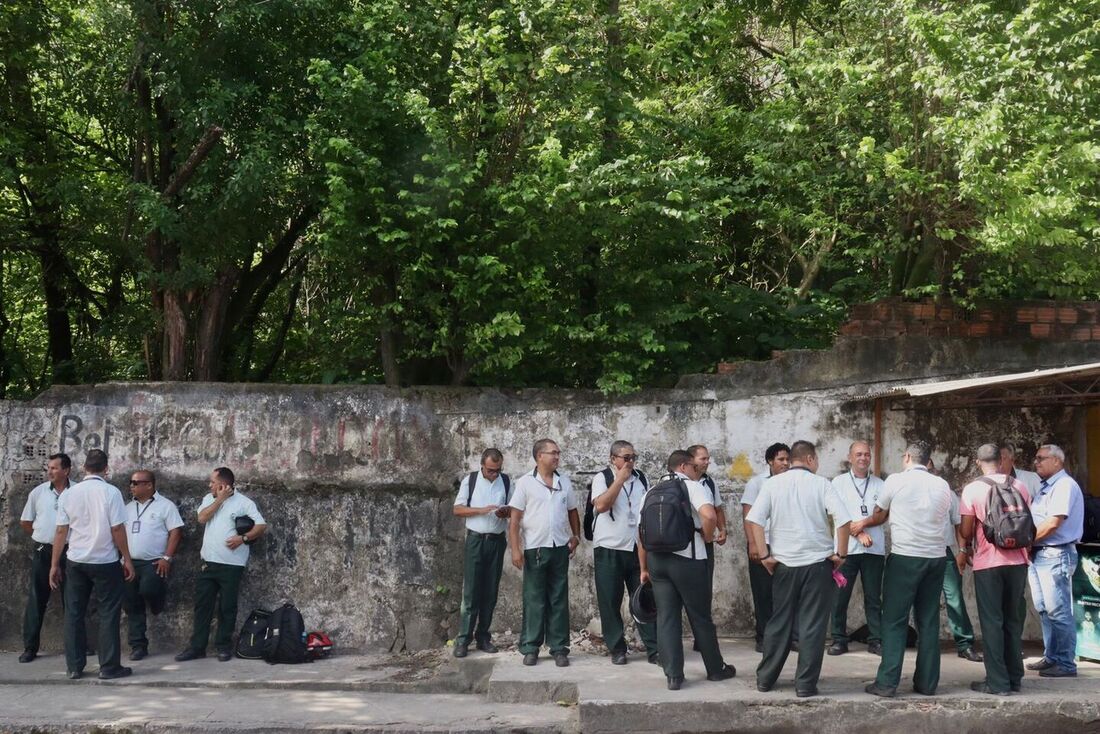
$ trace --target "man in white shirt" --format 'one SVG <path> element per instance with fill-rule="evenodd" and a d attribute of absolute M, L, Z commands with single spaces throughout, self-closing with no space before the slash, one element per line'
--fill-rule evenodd
<path fill-rule="evenodd" d="M 506 535 L 509 511 L 507 505 L 511 481 L 508 475 L 502 473 L 503 455 L 497 448 L 486 448 L 482 454 L 480 470 L 462 479 L 454 504 L 453 514 L 464 519 L 466 528 L 463 592 L 459 631 L 455 638 L 454 657 L 467 657 L 470 642 L 474 641 L 477 649 L 487 653 L 496 653 L 499 649 L 492 643 L 490 629 L 496 605 L 506 546 Z"/>
<path fill-rule="evenodd" d="M 831 572 L 843 564 L 847 554 L 850 518 L 846 507 L 829 480 L 816 475 L 818 464 L 815 445 L 807 441 L 797 441 L 791 446 L 791 470 L 767 480 L 746 518 L 752 532 L 751 542 L 765 569 L 773 575 L 773 613 L 765 632 L 763 656 L 757 670 L 757 689 L 763 692 L 772 690 L 790 653 L 789 643 L 797 615 L 800 642 L 795 680 L 796 697 L 816 696 L 824 652 L 824 643 L 836 588 Z M 770 528 L 770 553 L 766 549 L 764 530 Z M 836 531 L 835 539 L 830 529 L 829 518 Z"/>
<path fill-rule="evenodd" d="M 833 613 L 832 644 L 827 652 L 833 656 L 848 653 L 847 611 L 856 578 L 860 575 L 864 597 L 864 607 L 868 630 L 868 652 L 881 655 L 881 609 L 882 581 L 886 554 L 884 528 L 880 525 L 868 528 L 850 538 L 847 551 L 848 557 L 840 571 L 847 581 L 847 585 L 839 589 Z M 869 517 L 884 486 L 884 482 L 870 472 L 872 454 L 869 442 L 856 440 L 850 446 L 848 457 L 850 470 L 834 478 L 832 482 L 852 518 L 856 520 Z"/>
<path fill-rule="evenodd" d="M 50 574 L 50 588 L 59 589 L 65 577 L 65 649 L 68 678 L 75 680 L 83 676 L 87 652 L 85 615 L 93 589 L 96 595 L 99 625 L 98 656 L 100 665 L 98 678 L 113 679 L 131 675 L 131 669 L 120 665 L 120 641 L 119 630 L 124 582 L 135 577 L 124 528 L 125 514 L 121 492 L 105 480 L 108 469 L 108 455 L 98 448 L 87 451 L 84 465 L 85 479 L 64 492 L 59 498 Z M 63 552 L 66 557 L 65 572 L 61 566 Z"/>
<path fill-rule="evenodd" d="M 694 529 L 691 542 L 680 551 L 659 551 L 645 547 L 646 537 L 639 537 L 638 549 L 642 582 L 651 581 L 657 609 L 657 637 L 660 662 L 665 672 L 669 690 L 680 690 L 684 681 L 684 659 L 682 633 L 682 614 L 686 610 L 710 681 L 728 680 L 736 675 L 736 669 L 723 660 L 711 611 L 713 593 L 706 561 L 706 542 L 714 537 L 717 518 L 708 490 L 691 476 L 697 476 L 692 455 L 686 451 L 676 450 L 670 456 L 667 463 L 668 474 L 650 489 L 647 495 L 658 489 L 658 497 L 668 481 L 680 484 L 679 498 L 686 489 Z"/>
<path fill-rule="evenodd" d="M 627 663 L 627 648 L 621 611 L 624 592 L 631 595 L 640 584 L 640 564 L 636 549 L 638 519 L 649 481 L 635 466 L 638 455 L 628 441 L 618 440 L 611 445 L 608 469 L 598 473 L 592 478 L 591 495 L 595 515 L 592 531 L 595 585 L 603 637 L 612 658 L 612 664 L 623 665 Z M 650 663 L 657 663 L 656 627 L 652 624 L 637 624 L 638 632 L 646 647 Z M 606 482 L 609 472 L 613 481 Z"/>
<path fill-rule="evenodd" d="M 1000 463 L 999 471 L 1019 480 L 1025 485 L 1030 497 L 1037 496 L 1041 483 L 1041 479 L 1037 473 L 1025 469 L 1017 468 L 1016 461 L 1018 450 L 1014 442 L 1006 440 L 1000 443 L 999 448 Z"/>
<path fill-rule="evenodd" d="M 535 442 L 532 453 L 537 467 L 518 479 L 510 504 L 509 541 L 513 565 L 523 571 L 523 624 L 519 647 L 525 665 L 535 665 L 544 639 L 558 667 L 569 666 L 569 638 L 568 573 L 569 563 L 579 543 L 580 526 L 576 500 L 570 480 L 558 472 L 561 450 L 551 439 L 541 439 Z"/>
<path fill-rule="evenodd" d="M 61 494 L 70 487 L 71 459 L 64 452 L 49 456 L 47 464 L 47 481 L 36 486 L 30 493 L 20 519 L 21 528 L 31 537 L 34 544 L 29 589 L 23 624 L 24 649 L 18 661 L 25 664 L 32 661 L 37 657 L 40 644 L 40 633 L 51 592 L 49 578 L 54 538 L 56 531 L 56 514 Z"/>
<path fill-rule="evenodd" d="M 140 470 L 133 473 L 129 482 L 132 500 L 126 507 L 126 525 L 127 537 L 136 577 L 126 583 L 123 607 L 127 615 L 129 643 L 131 647 L 130 660 L 143 660 L 148 653 L 146 609 L 156 616 L 162 612 L 166 603 L 167 581 L 182 534 L 183 522 L 176 504 L 157 492 L 154 473 L 148 470 Z"/>
<path fill-rule="evenodd" d="M 866 693 L 884 697 L 894 697 L 900 680 L 907 636 L 909 615 L 912 611 L 918 637 L 918 649 L 913 684 L 914 691 L 924 695 L 934 695 L 939 682 L 940 664 L 939 635 L 939 601 L 944 577 L 944 529 L 949 519 L 952 492 L 946 482 L 927 470 L 932 450 L 928 443 L 919 441 L 910 445 L 903 456 L 904 471 L 888 477 L 871 517 L 853 524 L 856 533 L 880 525 L 889 518 L 893 549 L 887 559 L 883 588 L 882 629 L 882 658 L 875 681 L 866 687 Z"/>
<path fill-rule="evenodd" d="M 772 585 L 772 576 L 761 564 L 758 556 L 754 555 L 751 540 L 751 529 L 748 522 L 743 519 L 749 563 L 748 568 L 750 586 L 753 599 L 755 626 L 755 648 L 757 653 L 762 653 L 764 632 L 773 610 Z M 767 479 L 787 471 L 790 465 L 790 447 L 785 444 L 776 442 L 769 446 L 765 452 L 765 460 L 769 471 L 753 476 L 746 485 L 741 500 L 743 518 L 747 516 L 752 506 L 756 501 L 761 488 Z M 765 554 L 770 552 L 766 544 L 770 542 L 767 528 L 765 528 Z"/>
<path fill-rule="evenodd" d="M 727 539 L 727 522 L 722 495 L 717 488 L 715 480 L 710 476 L 708 472 L 711 461 L 709 451 L 705 445 L 696 445 L 690 446 L 685 450 L 692 455 L 694 469 L 699 476 L 698 480 L 710 494 L 716 514 L 716 524 L 714 540 L 707 543 L 708 572 L 713 584 L 713 577 L 715 561 L 715 554 L 714 545 L 724 545 Z"/>
<path fill-rule="evenodd" d="M 266 533 L 266 522 L 254 501 L 234 489 L 234 473 L 226 467 L 218 467 L 211 473 L 209 481 L 210 493 L 205 495 L 198 511 L 198 523 L 205 526 L 200 556 L 203 562 L 197 579 L 192 638 L 188 648 L 174 657 L 181 662 L 205 657 L 210 635 L 211 622 L 217 607 L 218 622 L 214 642 L 218 660 L 224 662 L 232 658 L 232 643 L 236 622 L 239 587 L 249 556 L 249 545 Z M 253 527 L 243 533 L 238 525 L 238 518 L 250 518 Z"/>

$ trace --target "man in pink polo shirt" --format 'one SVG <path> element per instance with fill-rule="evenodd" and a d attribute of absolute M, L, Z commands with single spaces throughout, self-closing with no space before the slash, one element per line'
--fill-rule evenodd
<path fill-rule="evenodd" d="M 969 562 L 973 564 L 979 622 L 983 637 L 986 680 L 971 683 L 971 690 L 996 695 L 1007 695 L 1020 690 L 1024 672 L 1022 649 L 1022 636 L 1026 614 L 1025 591 L 1027 587 L 1028 546 L 1009 550 L 987 540 L 985 529 L 990 498 L 995 486 L 1012 487 L 1019 493 L 1026 508 L 1032 500 L 1025 486 L 1020 480 L 1000 472 L 1000 452 L 994 444 L 985 444 L 978 448 L 976 459 L 983 476 L 963 489 L 960 507 L 961 521 L 960 532 L 967 546 L 960 551 L 957 560 L 960 570 Z"/>

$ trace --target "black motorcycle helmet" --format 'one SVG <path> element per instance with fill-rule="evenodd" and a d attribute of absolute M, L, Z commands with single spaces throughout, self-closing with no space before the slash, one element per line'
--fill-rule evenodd
<path fill-rule="evenodd" d="M 657 616 L 656 604 L 651 583 L 647 582 L 638 586 L 630 598 L 630 611 L 635 622 L 639 624 L 650 624 L 656 622 Z"/>

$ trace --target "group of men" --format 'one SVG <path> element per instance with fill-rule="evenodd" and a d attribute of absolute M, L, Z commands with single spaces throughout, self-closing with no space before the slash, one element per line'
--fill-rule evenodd
<path fill-rule="evenodd" d="M 1064 469 L 1065 453 L 1055 445 L 1041 445 L 1035 459 L 1036 474 L 1016 468 L 1015 447 L 1009 443 L 982 445 L 973 457 L 980 476 L 956 493 L 934 471 L 929 444 L 913 442 L 902 456 L 903 470 L 883 479 L 873 475 L 870 443 L 856 440 L 849 448 L 848 470 L 831 480 L 819 475 L 816 447 L 808 441 L 771 445 L 765 453 L 768 471 L 749 480 L 741 499 L 760 663 L 756 672 L 758 690 L 772 691 L 791 650 L 799 654 L 794 689 L 798 697 L 816 696 L 827 636 L 831 628 L 830 656 L 849 652 L 848 606 L 856 579 L 862 584 L 867 626 L 867 650 L 882 659 L 868 694 L 896 696 L 912 615 L 917 631 L 917 661 L 913 691 L 934 696 L 939 682 L 939 602 L 942 594 L 960 658 L 984 663 L 987 676 L 970 687 L 977 691 L 1001 696 L 1019 690 L 1024 673 L 1022 642 L 1027 582 L 1043 628 L 1044 657 L 1027 666 L 1046 678 L 1076 676 L 1072 581 L 1084 520 L 1083 491 Z M 650 481 L 636 466 L 638 456 L 630 442 L 616 440 L 611 447 L 608 468 L 594 474 L 590 489 L 595 586 L 603 636 L 614 665 L 627 664 L 628 648 L 620 609 L 625 594 L 650 581 L 657 610 L 656 624 L 636 623 L 649 662 L 662 665 L 670 690 L 684 685 L 682 614 L 685 610 L 710 681 L 736 675 L 719 650 L 712 614 L 714 546 L 727 543 L 727 526 L 722 497 L 709 473 L 710 453 L 701 444 L 669 455 L 666 477 L 682 480 L 696 530 L 693 541 L 681 551 L 648 552 L 637 528 Z M 519 647 L 525 665 L 535 665 L 544 642 L 559 667 L 569 665 L 568 568 L 580 542 L 580 508 L 569 479 L 558 471 L 562 451 L 553 440 L 543 439 L 533 444 L 534 469 L 513 482 L 501 472 L 504 457 L 497 448 L 484 451 L 480 469 L 460 485 L 454 511 L 467 523 L 463 601 L 454 655 L 465 658 L 471 645 L 495 653 L 490 630 L 506 549 L 523 576 L 523 621 Z M 989 496 L 1000 488 L 1013 489 L 1026 505 L 1036 530 L 1032 547 L 1008 550 L 987 539 Z M 962 571 L 972 565 L 985 655 L 978 653 L 962 592 Z"/>
<path fill-rule="evenodd" d="M 34 543 L 28 598 L 23 625 L 24 649 L 18 660 L 27 664 L 38 657 L 42 624 L 52 591 L 61 591 L 64 607 L 64 639 L 67 674 L 71 680 L 83 677 L 88 651 L 86 620 L 90 601 L 94 596 L 98 621 L 98 678 L 111 679 L 129 676 L 133 669 L 121 665 L 120 612 L 126 611 L 131 660 L 138 661 L 148 656 L 147 612 L 157 616 L 165 609 L 169 578 L 183 535 L 184 523 L 176 504 L 157 491 L 155 473 L 144 469 L 133 472 L 129 480 L 130 502 L 126 503 L 120 490 L 109 482 L 108 456 L 100 449 L 87 451 L 81 482 L 71 482 L 72 461 L 64 452 L 48 457 L 46 481 L 31 491 L 20 521 Z M 265 533 L 266 523 L 255 503 L 234 488 L 234 473 L 221 466 L 210 473 L 209 490 L 200 503 L 197 522 L 205 527 L 200 555 L 202 562 L 195 589 L 193 632 L 188 648 L 175 657 L 180 662 L 206 656 L 212 619 L 217 611 L 215 647 L 219 661 L 230 660 L 240 582 L 249 558 L 249 545 Z"/>

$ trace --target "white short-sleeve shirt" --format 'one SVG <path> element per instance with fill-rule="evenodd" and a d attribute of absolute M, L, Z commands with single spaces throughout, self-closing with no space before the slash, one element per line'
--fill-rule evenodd
<path fill-rule="evenodd" d="M 569 511 L 578 509 L 570 479 L 558 473 L 554 473 L 552 486 L 548 486 L 537 474 L 537 469 L 518 478 L 509 506 L 524 513 L 520 525 L 525 550 L 547 547 L 566 546 L 573 535 L 569 520 Z"/>
<path fill-rule="evenodd" d="M 170 531 L 182 527 L 184 524 L 177 507 L 172 501 L 155 492 L 149 501 L 142 503 L 132 500 L 126 506 L 126 530 L 131 558 L 138 560 L 157 560 L 165 555 Z"/>
<path fill-rule="evenodd" d="M 56 521 L 58 526 L 65 525 L 69 526 L 69 541 L 67 557 L 70 561 L 91 564 L 117 563 L 121 557 L 112 537 L 111 529 L 125 522 L 125 510 L 123 498 L 119 489 L 98 476 L 92 475 L 71 487 L 60 495 Z"/>
<path fill-rule="evenodd" d="M 915 467 L 908 470 L 890 475 L 876 504 L 888 512 L 892 539 L 892 552 L 904 556 L 927 558 L 944 557 L 946 551 L 945 536 L 947 524 L 951 521 L 953 493 L 946 482 L 921 467 Z"/>
<path fill-rule="evenodd" d="M 462 477 L 454 505 L 478 508 L 494 505 L 502 507 L 507 505 L 506 488 L 500 474 L 490 482 L 479 469 L 476 475 L 472 498 L 470 499 L 469 474 Z M 468 530 L 484 534 L 497 534 L 506 532 L 508 522 L 507 518 L 500 518 L 493 513 L 486 515 L 478 515 L 465 518 L 465 525 Z"/>
<path fill-rule="evenodd" d="M 593 546 L 607 549 L 633 551 L 636 545 L 638 520 L 646 491 L 646 485 L 640 472 L 635 470 L 632 477 L 624 483 L 617 496 L 610 512 L 596 513 L 593 524 Z M 591 488 L 593 501 L 607 491 L 608 487 L 603 471 L 593 475 Z"/>
<path fill-rule="evenodd" d="M 232 536 L 237 535 L 235 518 L 247 515 L 253 519 L 255 525 L 265 525 L 266 521 L 253 501 L 238 491 L 234 491 L 218 509 L 212 518 L 206 523 L 200 555 L 203 561 L 229 565 L 246 566 L 250 555 L 249 545 L 242 544 L 232 551 L 225 542 Z M 199 508 L 200 512 L 214 503 L 215 497 L 207 492 Z"/>
<path fill-rule="evenodd" d="M 53 544 L 57 526 L 56 518 L 61 493 L 54 488 L 51 482 L 47 481 L 35 487 L 30 493 L 20 519 L 25 522 L 32 522 L 32 539 L 36 542 L 42 544 Z"/>
<path fill-rule="evenodd" d="M 951 504 L 948 516 L 948 520 L 944 530 L 944 539 L 945 553 L 948 548 L 954 555 L 959 550 L 956 531 L 957 527 L 961 522 L 961 496 L 952 490 L 950 493 Z"/>
<path fill-rule="evenodd" d="M 870 516 L 873 512 L 875 505 L 884 486 L 882 479 L 869 473 L 866 478 L 858 478 L 850 471 L 833 478 L 832 483 L 838 494 L 844 502 L 850 517 L 857 521 Z M 865 547 L 854 536 L 850 537 L 847 551 L 848 555 L 865 553 L 876 555 L 886 555 L 884 525 L 867 527 L 865 531 L 873 541 L 871 547 Z"/>
<path fill-rule="evenodd" d="M 1038 492 L 1042 481 L 1038 474 L 1031 471 L 1014 468 L 1013 472 L 1016 479 L 1022 482 L 1028 491 L 1030 497 L 1034 497 Z"/>
<path fill-rule="evenodd" d="M 770 551 L 774 558 L 788 567 L 802 567 L 823 561 L 836 551 L 833 535 L 829 526 L 829 517 L 832 516 L 834 526 L 838 527 L 851 521 L 847 508 L 830 481 L 804 468 L 793 467 L 783 473 L 770 477 L 764 484 L 757 499 L 746 517 L 748 521 L 771 529 Z"/>
<path fill-rule="evenodd" d="M 724 501 L 715 481 L 709 474 L 705 474 L 700 478 L 699 482 L 707 492 L 712 501 L 711 504 L 717 509 L 724 508 Z"/>
<path fill-rule="evenodd" d="M 752 507 L 758 499 L 760 491 L 766 481 L 770 478 L 771 474 L 759 474 L 752 477 L 747 483 L 741 498 L 741 504 L 745 506 Z M 769 526 L 764 526 L 765 542 L 770 544 L 770 530 Z"/>

